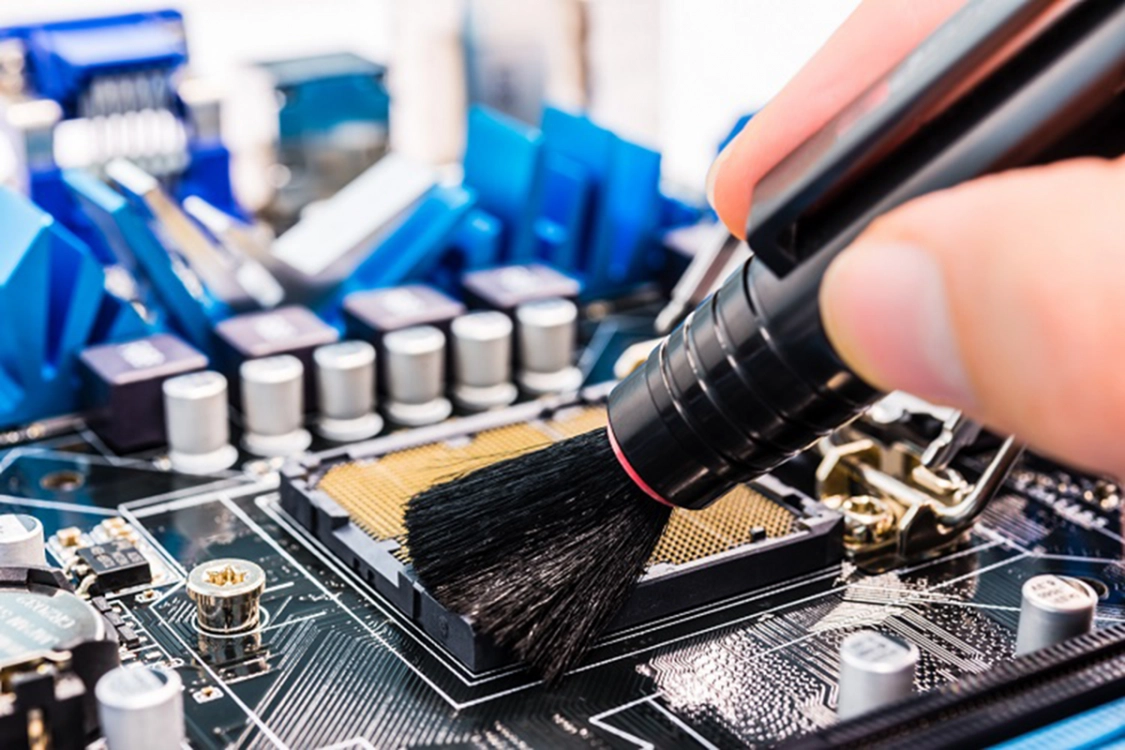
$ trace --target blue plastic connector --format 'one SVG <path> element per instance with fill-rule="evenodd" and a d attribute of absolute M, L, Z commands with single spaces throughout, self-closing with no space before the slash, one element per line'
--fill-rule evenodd
<path fill-rule="evenodd" d="M 131 307 L 106 292 L 103 270 L 85 246 L 47 214 L 10 189 L 0 188 L 0 267 L 0 319 L 6 322 L 0 329 L 0 426 L 22 425 L 47 416 L 70 412 L 78 408 L 77 353 L 90 344 L 135 338 L 152 332 Z"/>
<path fill-rule="evenodd" d="M 190 288 L 178 272 L 172 256 L 150 226 L 150 217 L 143 207 L 123 196 L 90 174 L 80 170 L 66 170 L 62 178 L 88 218 L 94 222 L 122 265 L 148 287 L 153 307 L 161 311 L 169 329 L 178 333 L 203 352 L 210 353 L 213 347 L 213 324 L 230 316 L 232 310 L 211 296 L 205 288 Z"/>
<path fill-rule="evenodd" d="M 79 116 L 79 103 L 94 79 L 100 76 L 145 73 L 159 71 L 169 75 L 187 62 L 187 52 L 182 16 L 178 11 L 169 9 L 96 18 L 78 19 L 0 29 L 0 39 L 19 39 L 25 46 L 28 71 L 33 90 L 40 96 L 59 102 L 67 118 Z"/>
<path fill-rule="evenodd" d="M 85 118 L 114 121 L 131 112 L 154 110 L 170 112 L 183 128 L 187 141 L 182 167 L 161 175 L 170 192 L 181 199 L 194 194 L 234 216 L 246 217 L 236 202 L 231 188 L 229 152 L 215 134 L 199 132 L 175 88 L 177 76 L 189 59 L 181 12 L 171 9 L 26 25 L 0 29 L 0 40 L 17 40 L 23 47 L 26 66 L 26 96 L 53 100 L 60 105 L 64 119 Z M 112 253 L 66 189 L 59 167 L 53 163 L 34 165 L 27 177 L 31 199 L 79 237 L 103 263 L 113 262 Z"/>

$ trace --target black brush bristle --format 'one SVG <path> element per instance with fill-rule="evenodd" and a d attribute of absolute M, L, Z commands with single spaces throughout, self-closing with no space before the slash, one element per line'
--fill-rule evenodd
<path fill-rule="evenodd" d="M 638 580 L 669 519 L 671 509 L 643 494 L 621 469 L 604 430 L 596 430 L 489 466 L 420 493 L 410 500 L 404 515 L 411 557 L 419 579 L 443 606 L 471 617 L 479 628 L 541 672 L 552 683 L 579 660 L 625 602 L 634 583 Z"/>

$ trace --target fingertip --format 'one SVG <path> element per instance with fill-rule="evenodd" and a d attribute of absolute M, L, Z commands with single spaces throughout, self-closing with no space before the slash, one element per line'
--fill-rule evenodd
<path fill-rule="evenodd" d="M 751 199 L 752 185 L 741 155 L 745 152 L 744 143 L 745 131 L 742 132 L 722 150 L 709 169 L 706 182 L 707 200 L 731 233 L 741 239 L 745 239 L 746 223 Z"/>
<path fill-rule="evenodd" d="M 821 288 L 821 309 L 826 332 L 840 356 L 865 380 L 885 390 L 904 390 L 938 403 L 972 409 L 976 400 L 963 364 L 957 334 L 951 314 L 941 264 L 927 248 L 904 244 L 884 244 L 861 241 L 838 256 L 826 272 Z"/>

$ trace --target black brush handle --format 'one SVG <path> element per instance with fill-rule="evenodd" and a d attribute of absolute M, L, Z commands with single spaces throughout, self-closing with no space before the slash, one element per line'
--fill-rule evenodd
<path fill-rule="evenodd" d="M 728 491 L 733 485 L 768 471 L 859 414 L 881 394 L 858 378 L 837 356 L 823 330 L 817 298 L 820 279 L 830 257 L 826 253 L 778 280 L 761 262 L 751 260 L 673 332 L 642 367 L 613 390 L 608 404 L 611 432 L 624 465 L 656 495 L 670 504 L 691 508 L 702 508 Z"/>
<path fill-rule="evenodd" d="M 702 508 L 739 483 L 767 471 L 856 416 L 880 395 L 840 361 L 823 330 L 818 300 L 820 281 L 831 260 L 877 216 L 915 197 L 991 172 L 1068 155 L 1105 152 L 1104 132 L 1121 132 L 1123 121 L 1108 130 L 1100 122 L 1125 86 L 1125 0 L 1001 0 L 969 4 L 903 63 L 788 156 L 756 185 L 749 229 L 750 245 L 762 252 L 708 299 L 609 398 L 609 433 L 620 463 L 638 486 L 672 506 Z"/>

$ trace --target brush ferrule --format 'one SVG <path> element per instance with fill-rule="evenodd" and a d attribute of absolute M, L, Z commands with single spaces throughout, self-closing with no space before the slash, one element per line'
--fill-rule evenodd
<path fill-rule="evenodd" d="M 679 507 L 703 508 L 738 484 L 768 471 L 856 416 L 880 395 L 845 366 L 827 340 L 821 321 L 818 300 L 819 282 L 833 252 L 811 260 L 779 280 L 759 262 L 751 261 L 733 275 L 654 351 L 645 364 L 614 389 L 609 400 L 610 429 L 619 461 L 636 484 L 650 495 Z"/>
<path fill-rule="evenodd" d="M 607 425 L 606 432 L 607 437 L 614 454 L 623 471 L 636 486 L 652 499 L 659 503 L 670 506 L 675 507 L 672 503 L 665 499 L 645 482 L 632 466 L 618 444 L 611 427 Z"/>

